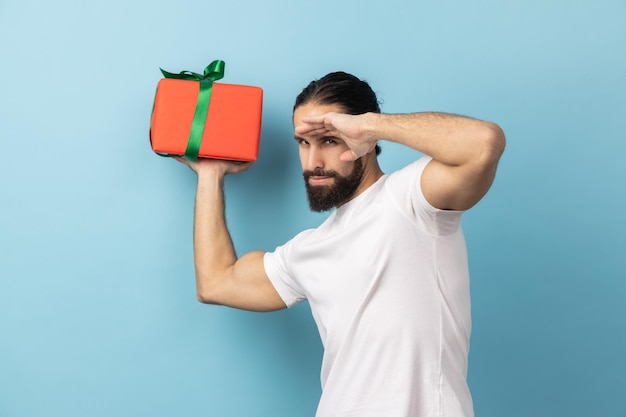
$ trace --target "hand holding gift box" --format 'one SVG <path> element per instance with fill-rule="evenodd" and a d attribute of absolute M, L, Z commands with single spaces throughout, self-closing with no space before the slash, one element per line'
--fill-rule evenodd
<path fill-rule="evenodd" d="M 187 71 L 176 74 L 161 70 L 165 77 L 158 82 L 151 121 L 150 137 L 152 148 L 156 153 L 164 155 L 184 155 L 188 158 L 194 160 L 199 157 L 241 161 L 253 161 L 257 160 L 260 135 L 263 91 L 260 87 L 218 83 L 214 82 L 224 77 L 225 61 L 216 60 L 206 67 L 203 75 Z"/>

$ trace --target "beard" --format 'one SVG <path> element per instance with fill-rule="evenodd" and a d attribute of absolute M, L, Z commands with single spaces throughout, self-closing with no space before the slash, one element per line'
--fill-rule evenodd
<path fill-rule="evenodd" d="M 343 176 L 334 171 L 326 171 L 322 170 L 306 171 L 303 173 L 310 209 L 316 212 L 326 211 L 343 203 L 353 196 L 361 181 L 364 170 L 362 158 L 355 160 L 353 168 L 350 174 Z M 312 176 L 324 176 L 334 178 L 334 184 L 330 185 L 316 186 L 310 185 L 308 179 Z"/>

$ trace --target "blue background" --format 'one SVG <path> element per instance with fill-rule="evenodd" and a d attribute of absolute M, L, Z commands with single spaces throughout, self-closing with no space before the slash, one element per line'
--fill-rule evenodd
<path fill-rule="evenodd" d="M 474 327 L 469 378 L 478 417 L 626 416 L 626 299 L 625 206 L 626 150 L 626 2 L 616 0 L 582 1 L 363 1 L 191 1 L 167 2 L 115 0 L 105 2 L 0 0 L 0 138 L 3 156 L 0 168 L 0 417 L 134 416 L 313 416 L 318 399 L 321 346 L 307 304 L 279 313 L 258 314 L 202 305 L 195 300 L 192 254 L 192 218 L 196 176 L 184 166 L 151 153 L 146 135 L 159 69 L 201 71 L 214 58 L 227 61 L 225 82 L 263 86 L 265 92 L 260 157 L 251 170 L 226 180 L 227 218 L 238 253 L 272 249 L 305 228 L 316 226 L 325 216 L 308 212 L 291 125 L 291 107 L 296 94 L 312 79 L 341 68 L 368 80 L 381 97 L 384 112 L 445 111 L 496 121 L 507 133 L 508 145 L 491 193 L 464 217 L 471 262 Z M 415 159 L 418 153 L 384 142 L 381 164 L 388 173 Z"/>

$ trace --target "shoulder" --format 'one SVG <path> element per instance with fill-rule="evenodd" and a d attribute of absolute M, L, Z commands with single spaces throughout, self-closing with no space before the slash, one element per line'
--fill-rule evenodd
<path fill-rule="evenodd" d="M 425 169 L 432 160 L 431 156 L 423 156 L 417 160 L 387 175 L 385 181 L 385 187 L 393 192 L 403 193 L 403 195 L 412 194 L 417 194 L 423 197 L 421 190 L 420 180 Z"/>
<path fill-rule="evenodd" d="M 299 233 L 289 240 L 281 245 L 277 246 L 274 251 L 266 253 L 271 257 L 277 255 L 284 258 L 295 248 L 303 244 L 317 229 L 307 229 Z"/>
<path fill-rule="evenodd" d="M 432 235 L 443 235 L 452 233 L 459 228 L 462 211 L 452 211 L 439 209 L 430 204 L 424 195 L 421 181 L 423 173 L 432 160 L 430 156 L 425 156 L 388 175 L 385 186 L 389 197 L 400 212 L 417 224 L 420 228 Z"/>

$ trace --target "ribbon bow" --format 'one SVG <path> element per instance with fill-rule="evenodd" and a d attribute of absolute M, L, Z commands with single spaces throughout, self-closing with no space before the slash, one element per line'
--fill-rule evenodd
<path fill-rule="evenodd" d="M 171 73 L 160 68 L 162 73 L 165 78 L 169 78 L 186 80 L 190 80 L 203 81 L 211 83 L 220 79 L 224 78 L 225 66 L 225 62 L 221 60 L 215 60 L 204 69 L 204 73 L 203 75 L 189 71 L 183 71 L 177 74 Z"/>
<path fill-rule="evenodd" d="M 223 78 L 225 69 L 225 62 L 221 60 L 215 60 L 204 69 L 203 75 L 188 71 L 183 71 L 177 74 L 171 73 L 164 70 L 160 69 L 165 78 L 179 79 L 184 80 L 199 81 L 200 87 L 194 117 L 191 126 L 185 156 L 192 160 L 196 160 L 198 156 L 199 152 L 211 98 L 213 82 Z"/>

